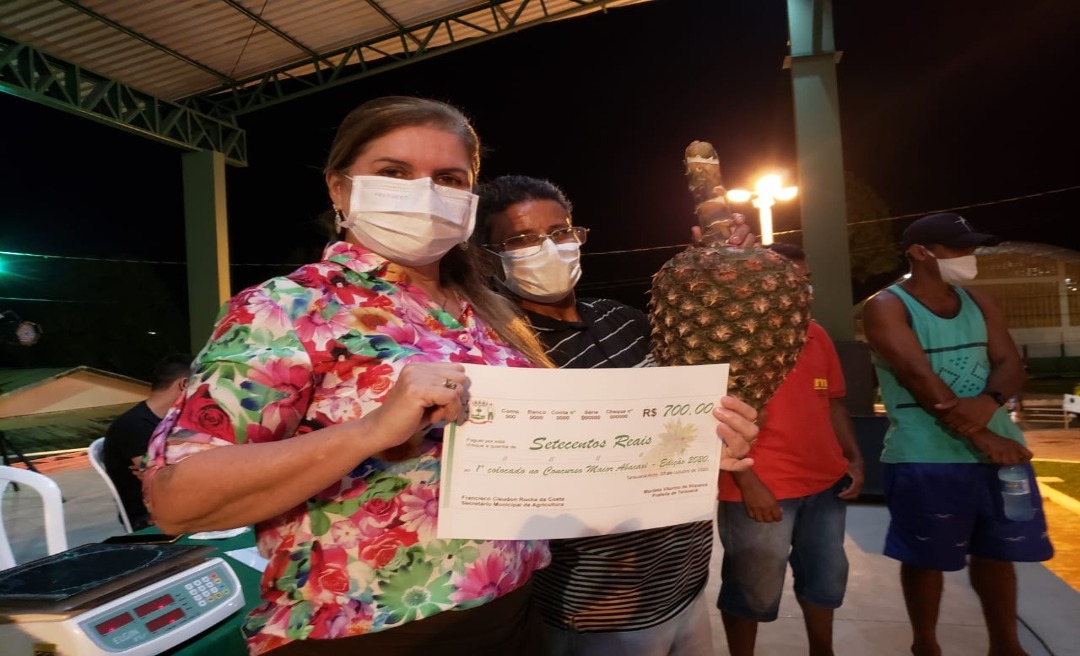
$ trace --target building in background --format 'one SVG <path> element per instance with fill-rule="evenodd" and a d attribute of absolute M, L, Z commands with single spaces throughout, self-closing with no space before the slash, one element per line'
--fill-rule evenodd
<path fill-rule="evenodd" d="M 146 398 L 150 391 L 149 383 L 106 371 L 82 366 L 73 368 L 29 369 L 0 369 L 0 430 L 11 446 L 28 456 L 51 452 L 86 448 L 94 438 L 103 436 L 107 427 L 118 415 Z"/>

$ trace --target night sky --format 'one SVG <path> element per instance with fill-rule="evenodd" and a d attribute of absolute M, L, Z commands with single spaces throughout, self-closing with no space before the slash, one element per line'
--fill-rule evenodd
<path fill-rule="evenodd" d="M 685 244 L 693 217 L 680 161 L 685 144 L 699 138 L 717 146 L 728 187 L 747 186 L 764 169 L 782 172 L 797 185 L 790 74 L 781 67 L 787 48 L 786 8 L 783 0 L 661 0 L 534 28 L 240 117 L 248 136 L 250 167 L 227 171 L 234 290 L 289 270 L 271 263 L 299 263 L 323 243 L 314 218 L 329 207 L 320 171 L 336 125 L 349 110 L 371 97 L 408 93 L 446 100 L 462 108 L 473 120 L 487 150 L 481 178 L 517 172 L 549 178 L 563 187 L 575 205 L 575 222 L 591 228 L 582 282 L 586 295 L 611 296 L 643 307 L 648 276 L 676 249 L 627 254 L 601 254 L 608 251 Z M 1074 36 L 1080 26 L 1080 4 L 1056 0 L 1004 3 L 973 1 L 886 3 L 834 0 L 835 46 L 844 53 L 838 71 L 845 166 L 883 199 L 896 234 L 917 216 L 931 211 L 992 203 L 960 211 L 978 227 L 1012 240 L 1039 241 L 1080 249 L 1080 233 L 1073 218 L 1079 190 L 1045 193 L 1080 185 L 1080 140 L 1076 126 Z M 182 198 L 179 150 L 0 93 L 0 116 L 5 117 L 0 162 L 0 250 L 84 257 L 179 262 L 184 261 Z M 180 264 L 136 265 L 4 257 L 10 276 L 0 278 L 0 309 L 14 309 L 25 318 L 141 306 L 139 300 L 117 298 L 109 282 L 150 270 L 163 284 L 143 290 L 142 296 L 164 295 L 183 312 L 184 270 Z M 777 231 L 799 228 L 798 202 L 776 208 Z M 152 323 L 159 314 L 134 312 Z M 1035 199 L 995 202 L 1035 194 Z"/>

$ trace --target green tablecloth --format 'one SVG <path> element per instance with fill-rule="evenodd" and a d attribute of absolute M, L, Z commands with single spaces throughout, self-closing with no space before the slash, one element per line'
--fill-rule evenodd
<path fill-rule="evenodd" d="M 259 588 L 261 573 L 251 567 L 228 556 L 225 552 L 255 546 L 254 531 L 249 531 L 235 537 L 221 540 L 191 540 L 186 536 L 181 538 L 176 544 L 206 545 L 214 547 L 216 556 L 220 557 L 228 563 L 239 579 L 245 602 L 245 607 L 209 631 L 163 653 L 175 656 L 246 656 L 248 652 L 240 628 L 247 614 L 252 608 L 260 603 Z M 154 534 L 161 532 L 152 527 L 134 533 L 139 534 Z"/>

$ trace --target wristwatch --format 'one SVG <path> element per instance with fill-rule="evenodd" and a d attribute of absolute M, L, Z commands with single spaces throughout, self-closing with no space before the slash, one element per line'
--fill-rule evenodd
<path fill-rule="evenodd" d="M 989 390 L 984 390 L 981 394 L 989 396 L 1000 406 L 1004 406 L 1008 400 L 1000 393 L 995 391 Z"/>

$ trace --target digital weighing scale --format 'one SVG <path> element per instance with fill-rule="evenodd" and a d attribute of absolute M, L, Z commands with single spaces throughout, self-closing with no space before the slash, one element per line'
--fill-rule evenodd
<path fill-rule="evenodd" d="M 147 656 L 159 653 L 210 629 L 245 606 L 240 582 L 228 564 L 220 558 L 207 556 L 214 551 L 210 546 L 127 544 L 88 544 L 0 572 L 0 651 L 9 656 L 32 656 L 39 653 L 61 656 Z"/>

